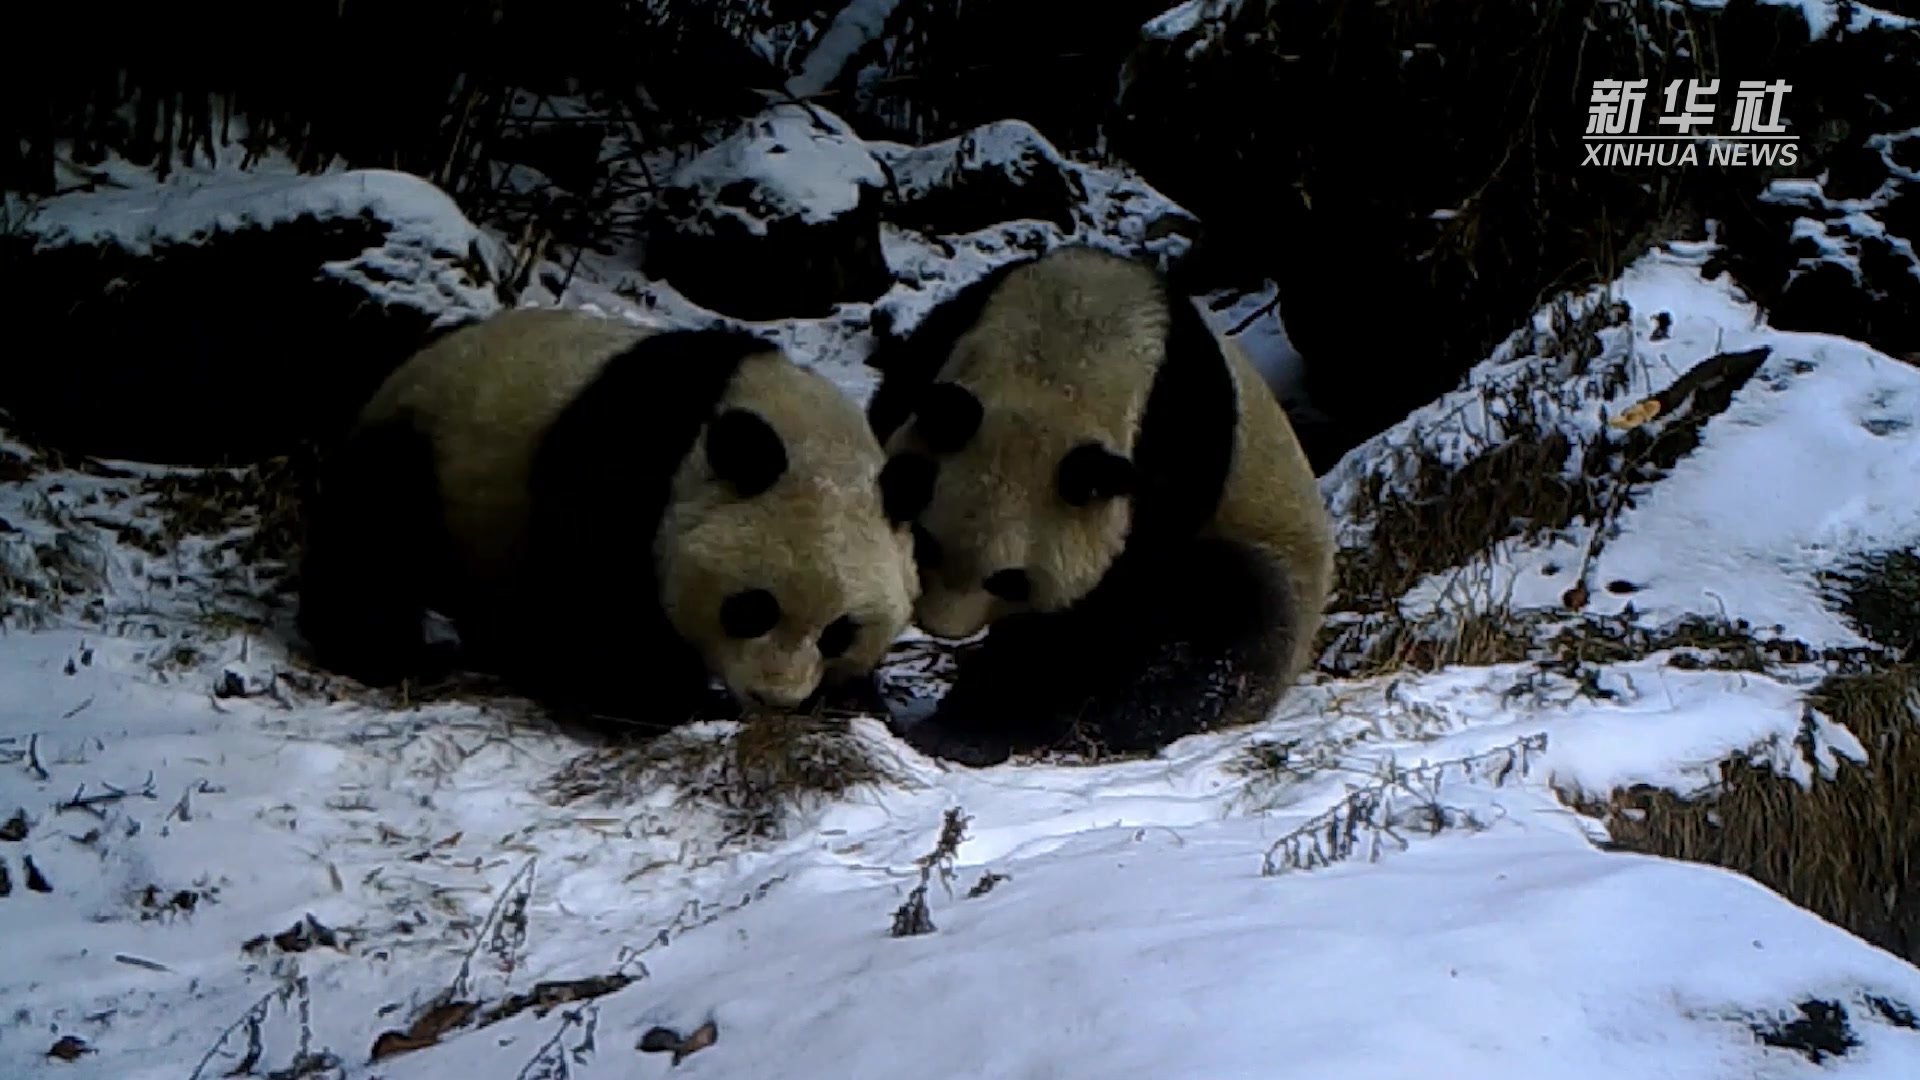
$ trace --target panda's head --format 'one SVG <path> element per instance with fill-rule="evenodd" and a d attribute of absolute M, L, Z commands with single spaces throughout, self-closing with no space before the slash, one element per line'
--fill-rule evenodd
<path fill-rule="evenodd" d="M 969 637 L 1006 614 L 1059 611 L 1076 603 L 1100 582 L 1128 542 L 1142 479 L 1136 468 L 1136 434 L 1164 352 L 1169 316 L 1164 294 L 1150 273 L 1128 260 L 1081 248 L 1064 248 L 984 280 L 929 314 L 906 346 L 907 361 L 933 372 L 931 381 L 900 392 L 875 419 L 890 454 L 882 480 L 891 516 L 912 521 L 921 588 L 914 621 L 930 635 L 952 639 Z"/>
<path fill-rule="evenodd" d="M 791 708 L 802 704 L 822 686 L 871 673 L 910 621 L 918 584 L 909 528 L 886 519 L 879 482 L 883 451 L 854 403 L 824 378 L 770 352 L 745 360 L 677 475 L 656 546 L 663 606 L 677 633 L 694 646 L 742 705 Z"/>
<path fill-rule="evenodd" d="M 934 383 L 921 397 L 912 422 L 895 435 L 882 481 L 891 515 L 910 519 L 921 588 L 913 619 L 927 633 L 950 640 L 970 636 L 1001 616 L 1024 611 L 1055 611 L 1071 605 L 1099 582 L 1127 540 L 1135 472 L 1121 441 L 1076 407 L 1073 393 L 1056 388 L 1000 383 L 990 395 L 957 380 Z"/>

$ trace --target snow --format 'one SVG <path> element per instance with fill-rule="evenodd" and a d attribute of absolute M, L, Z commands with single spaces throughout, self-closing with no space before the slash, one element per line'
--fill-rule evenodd
<path fill-rule="evenodd" d="M 1770 356 L 1724 412 L 1707 422 L 1704 444 L 1618 517 L 1619 528 L 1586 569 L 1589 583 L 1629 582 L 1635 589 L 1621 596 L 1595 588 L 1586 610 L 1600 617 L 1632 611 L 1643 626 L 1697 614 L 1751 622 L 1819 648 L 1863 643 L 1821 596 L 1816 576 L 1858 553 L 1920 544 L 1920 489 L 1905 479 L 1920 474 L 1920 370 L 1843 338 L 1773 330 L 1724 275 L 1709 282 L 1697 273 L 1707 252 L 1649 255 L 1628 269 L 1612 291 L 1635 315 L 1631 339 L 1609 332 L 1615 347 L 1595 363 L 1587 388 L 1618 372 L 1624 388 L 1558 403 L 1557 427 L 1579 437 L 1594 437 L 1630 404 L 1659 392 L 1693 366 L 1716 354 L 1766 347 Z M 1490 433 L 1483 389 L 1527 381 L 1543 362 L 1506 347 L 1468 374 L 1467 384 L 1348 454 L 1321 482 L 1332 506 L 1350 505 L 1364 476 L 1391 469 L 1392 451 L 1411 442 L 1451 453 L 1455 464 L 1501 441 Z M 1569 536 L 1528 547 L 1505 544 L 1491 560 L 1492 589 L 1518 608 L 1551 608 L 1578 579 L 1591 528 L 1580 525 Z M 1408 608 L 1436 602 L 1446 583 L 1438 577 L 1406 598 Z M 1673 315 L 1669 336 L 1653 340 L 1651 322 L 1657 312 Z M 1347 543 L 1365 532 L 1349 528 Z"/>
<path fill-rule="evenodd" d="M 1869 196 L 1855 199 L 1829 198 L 1818 180 L 1804 179 L 1775 180 L 1762 192 L 1762 200 L 1792 207 L 1814 214 L 1794 220 L 1791 237 L 1814 249 L 1815 254 L 1801 257 L 1789 274 L 1789 282 L 1824 263 L 1844 269 L 1857 284 L 1865 282 L 1861 260 L 1863 239 L 1875 240 L 1889 255 L 1905 260 L 1907 272 L 1920 280 L 1920 255 L 1910 240 L 1890 232 L 1877 214 L 1884 214 L 1903 196 L 1905 185 L 1915 182 L 1909 171 L 1901 168 L 1893 156 L 1894 143 L 1907 136 L 1876 137 L 1870 141 L 1893 177 Z"/>
<path fill-rule="evenodd" d="M 112 246 L 137 255 L 151 254 L 156 247 L 205 243 L 218 234 L 251 229 L 268 229 L 301 219 L 336 220 L 374 219 L 387 229 L 384 239 L 354 257 L 324 264 L 322 272 L 352 283 L 383 302 L 406 302 L 432 311 L 452 307 L 483 315 L 498 308 L 496 294 L 449 267 L 448 262 L 475 258 L 495 275 L 508 262 L 503 244 L 470 222 L 444 190 L 425 180 L 396 170 L 366 169 L 306 175 L 276 169 L 238 176 L 214 170 L 181 172 L 168 183 L 139 185 L 120 190 L 74 192 L 40 201 L 24 226 L 42 248 L 67 245 Z"/>
<path fill-rule="evenodd" d="M 1759 0 L 1768 6 L 1797 8 L 1807 22 L 1810 39 L 1817 41 L 1834 35 L 1835 28 L 1841 26 L 1841 15 L 1846 15 L 1845 30 L 1849 33 L 1858 33 L 1873 29 L 1904 29 L 1917 25 L 1914 19 L 1863 4 L 1830 0 Z M 1707 9 L 1724 8 L 1728 0 L 1690 0 L 1685 6 Z"/>
<path fill-rule="evenodd" d="M 175 183 L 142 190 L 74 193 L 41 201 L 32 229 L 44 244 L 114 245 L 136 254 L 149 254 L 154 245 L 202 241 L 215 232 L 271 227 L 304 217 L 351 218 L 366 212 L 398 227 L 413 230 L 442 250 L 463 252 L 480 236 L 448 195 L 432 183 L 406 173 L 373 169 L 308 176 L 267 174 L 223 179 L 216 183 Z"/>
<path fill-rule="evenodd" d="M 764 235 L 768 220 L 792 216 L 810 224 L 830 221 L 858 206 L 864 190 L 883 187 L 886 179 L 877 161 L 845 121 L 820 108 L 797 104 L 779 104 L 747 122 L 717 145 L 696 157 L 673 175 L 673 186 L 693 191 L 711 215 L 736 219 L 756 235 Z M 744 207 L 733 202 L 732 190 L 743 184 L 750 186 L 756 205 Z"/>
<path fill-rule="evenodd" d="M 1662 654 L 1595 666 L 1593 686 L 1522 663 L 1348 679 L 1315 673 L 1262 724 L 1183 740 L 1151 760 L 957 769 L 921 757 L 868 718 L 846 737 L 877 768 L 876 782 L 755 814 L 725 797 L 724 773 L 663 765 L 569 799 L 562 794 L 611 752 L 552 726 L 523 701 L 471 692 L 408 702 L 365 692 L 307 668 L 282 645 L 265 594 L 286 568 L 241 556 L 245 527 L 142 546 L 161 520 L 147 482 L 194 473 L 125 463 L 67 467 L 0 440 L 0 821 L 22 810 L 28 835 L 0 843 L 12 890 L 0 899 L 0 1075 L 130 1079 L 227 1075 L 259 1033 L 258 1075 L 333 1056 L 329 1078 L 512 1076 L 558 1052 L 570 1077 L 1206 1076 L 1683 1078 L 1920 1075 L 1920 1033 L 1889 1018 L 1920 1007 L 1920 970 L 1719 869 L 1600 850 L 1601 829 L 1567 804 L 1637 783 L 1697 794 L 1734 755 L 1810 785 L 1868 754 L 1855 734 L 1805 708 L 1814 664 L 1757 672 L 1679 669 Z M 1764 346 L 1773 352 L 1689 456 L 1624 514 L 1588 577 L 1641 585 L 1627 597 L 1594 590 L 1594 617 L 1742 616 L 1819 646 L 1860 640 L 1820 601 L 1813 578 L 1853 551 L 1920 542 L 1920 372 L 1848 340 L 1772 330 L 1729 279 L 1700 277 L 1712 246 L 1676 247 L 1641 259 L 1575 306 L 1628 305 L 1584 375 L 1572 376 L 1546 313 L 1470 373 L 1465 385 L 1349 455 L 1323 482 L 1338 507 L 1372 475 L 1400 482 L 1402 451 L 1417 444 L 1466 460 L 1498 442 L 1501 392 L 1543 378 L 1567 390 L 1540 403 L 1547 419 L 1584 438 L 1714 353 Z M 877 304 L 769 329 L 858 397 L 866 319 L 883 309 L 903 328 L 986 268 L 1062 238 L 1052 223 L 1018 222 L 937 240 L 887 227 L 884 254 L 903 280 Z M 375 1064 L 369 1049 L 448 990 L 491 1007 L 542 982 L 619 974 L 633 981 L 594 1000 L 526 1011 Z M 1519 608 L 1551 606 L 1588 541 L 1578 523 L 1570 536 L 1498 548 L 1486 561 Z M 711 318 L 659 282 L 640 286 L 590 261 L 561 301 L 660 324 Z M 1818 1064 L 1755 1036 L 1812 999 L 1841 1003 L 1858 1046 Z M 968 817 L 948 883 L 936 868 L 926 895 L 933 932 L 893 938 L 889 928 L 952 809 Z M 1368 794 L 1393 797 L 1347 855 L 1310 868 L 1286 855 Z M 635 1045 L 656 1024 L 686 1032 L 710 1019 L 718 1038 L 677 1065 Z M 338 940 L 291 952 L 269 940 L 310 918 Z M 669 736 L 668 746 L 725 742 L 736 726 L 704 723 Z M 1251 351 L 1278 355 L 1284 327 L 1249 328 Z M 1256 293 L 1208 316 L 1231 326 L 1268 299 Z M 71 1034 L 91 1051 L 57 1066 L 46 1050 Z M 1153 211 L 1112 203 L 1143 236 Z M 201 220 L 241 212 L 208 191 Z M 1402 605 L 1438 604 L 1440 584 L 1428 582 Z M 913 680 L 910 638 L 890 679 Z M 1342 535 L 1365 538 L 1364 506 Z M 50 892 L 28 888 L 27 856 Z"/>
<path fill-rule="evenodd" d="M 1203 18 L 1207 16 L 1210 9 L 1219 6 L 1204 0 L 1186 0 L 1144 23 L 1141 31 L 1148 38 L 1171 40 L 1196 29 Z"/>
<path fill-rule="evenodd" d="M 819 94 L 839 78 L 855 55 L 880 37 L 899 0 L 850 0 L 836 15 L 828 29 L 814 45 L 797 73 L 787 84 L 787 93 L 796 98 L 809 98 Z"/>
<path fill-rule="evenodd" d="M 1217 332 L 1230 337 L 1237 343 L 1274 392 L 1293 409 L 1306 407 L 1304 360 L 1288 338 L 1279 308 L 1276 286 L 1269 282 L 1260 290 L 1237 294 L 1229 292 L 1198 298 L 1200 309 Z"/>

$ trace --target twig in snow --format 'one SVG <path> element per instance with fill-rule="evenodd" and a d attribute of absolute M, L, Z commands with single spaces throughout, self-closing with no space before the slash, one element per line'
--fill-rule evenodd
<path fill-rule="evenodd" d="M 1516 771 L 1527 774 L 1531 754 L 1544 751 L 1548 738 L 1542 733 L 1522 737 L 1512 743 L 1479 754 L 1405 769 L 1389 761 L 1379 780 L 1351 791 L 1342 801 L 1276 840 L 1263 857 L 1262 876 L 1276 876 L 1290 870 L 1312 869 L 1350 858 L 1365 840 L 1368 861 L 1378 860 L 1384 837 L 1405 848 L 1408 842 L 1394 830 L 1408 821 L 1407 816 L 1395 813 L 1394 794 L 1397 790 L 1415 798 L 1429 833 L 1436 833 L 1453 822 L 1455 812 L 1438 801 L 1439 785 L 1447 770 L 1456 766 L 1470 779 L 1478 773 L 1499 787 Z"/>
<path fill-rule="evenodd" d="M 249 1074 L 263 1053 L 262 1026 L 277 992 L 271 991 L 262 996 L 237 1019 L 223 1030 L 190 1075 L 188 1080 L 201 1080 L 208 1066 L 234 1033 L 244 1028 L 247 1033 L 247 1046 L 240 1063 L 223 1075 L 236 1076 Z"/>
<path fill-rule="evenodd" d="M 526 909 L 533 891 L 536 859 L 530 857 L 506 883 L 489 912 L 473 945 L 463 959 L 456 977 L 448 989 L 447 1001 L 462 999 L 468 996 L 473 963 L 484 945 L 501 964 L 503 971 L 509 979 L 516 964 L 516 953 L 525 945 L 527 933 Z"/>
<path fill-rule="evenodd" d="M 114 802 L 131 797 L 153 799 L 157 797 L 153 774 L 151 770 L 139 791 L 129 791 L 103 782 L 101 786 L 107 790 L 103 794 L 85 795 L 85 783 L 81 785 L 71 799 L 56 806 L 56 811 L 80 809 L 90 810 L 97 805 Z"/>
<path fill-rule="evenodd" d="M 114 959 L 117 962 L 150 970 L 163 973 L 172 971 L 169 967 L 158 962 L 127 954 L 115 954 Z"/>
<path fill-rule="evenodd" d="M 570 1060 L 583 1064 L 594 1048 L 594 1033 L 597 1027 L 598 1009 L 596 1005 L 588 1005 L 583 1008 L 566 1012 L 559 1027 L 519 1072 L 516 1080 L 568 1080 L 571 1076 Z M 576 1026 L 584 1028 L 582 1040 L 574 1046 L 563 1050 L 560 1044 L 565 1035 Z"/>
<path fill-rule="evenodd" d="M 208 794 L 217 793 L 224 789 L 214 786 L 204 778 L 188 786 L 177 803 L 169 811 L 164 820 L 171 820 L 177 816 L 184 823 L 192 820 L 190 799 L 193 794 Z"/>
<path fill-rule="evenodd" d="M 933 851 L 917 860 L 920 870 L 919 882 L 894 914 L 890 934 L 894 937 L 913 936 L 932 932 L 936 929 L 926 903 L 926 893 L 933 873 L 938 869 L 944 889 L 951 899 L 953 872 L 952 866 L 969 820 L 957 806 L 946 811 L 941 833 Z"/>
<path fill-rule="evenodd" d="M 37 755 L 38 732 L 30 735 L 27 757 L 29 768 L 42 780 L 50 780 L 50 773 L 44 768 Z"/>

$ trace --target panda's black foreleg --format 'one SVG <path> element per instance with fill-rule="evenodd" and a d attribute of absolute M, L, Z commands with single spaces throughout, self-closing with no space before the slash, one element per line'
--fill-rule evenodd
<path fill-rule="evenodd" d="M 445 672 L 451 657 L 428 646 L 422 628 L 429 585 L 446 538 L 430 443 L 408 424 L 397 422 L 369 429 L 343 445 L 325 461 L 307 509 L 296 625 L 322 665 L 371 685 L 387 686 L 411 675 L 430 676 Z"/>
<path fill-rule="evenodd" d="M 906 732 L 907 740 L 931 755 L 971 765 L 995 765 L 1017 750 L 1085 747 L 1122 753 L 1154 751 L 1183 736 L 1256 717 L 1274 701 L 1290 643 L 1290 593 L 1284 573 L 1248 546 L 1208 539 L 1147 552 L 1128 553 L 1096 591 L 1066 613 L 1003 619 L 972 654 L 962 658 L 954 685 L 931 716 Z"/>
<path fill-rule="evenodd" d="M 903 736 L 924 754 L 973 766 L 993 765 L 1005 760 L 1014 751 L 1034 750 L 1061 742 L 1072 730 L 1078 698 L 1100 649 L 1084 619 L 1072 611 L 1054 614 L 1009 616 L 995 623 L 982 642 L 963 648 L 957 659 L 955 680 L 931 715 L 905 729 Z"/>
<path fill-rule="evenodd" d="M 726 717 L 726 695 L 712 691 L 707 670 L 697 651 L 673 631 L 665 616 L 607 570 L 621 566 L 621 555 L 608 545 L 590 546 L 595 534 L 559 538 L 541 529 L 532 560 L 534 584 L 516 604 L 496 664 L 520 691 L 570 719 L 596 727 L 617 728 L 639 736 L 657 734 L 694 719 Z"/>
<path fill-rule="evenodd" d="M 1126 590 L 1136 614 L 1123 622 L 1137 629 L 1120 650 L 1130 662 L 1091 671 L 1081 721 L 1100 745 L 1113 752 L 1151 752 L 1187 735 L 1261 718 L 1278 698 L 1296 621 L 1290 581 L 1283 568 L 1255 549 L 1229 540 L 1194 540 L 1131 570 L 1137 577 Z"/>

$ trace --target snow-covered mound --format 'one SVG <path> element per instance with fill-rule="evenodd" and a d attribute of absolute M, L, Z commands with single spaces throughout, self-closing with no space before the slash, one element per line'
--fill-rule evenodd
<path fill-rule="evenodd" d="M 177 172 L 164 184 L 132 177 L 97 190 L 78 190 L 34 204 L 13 234 L 0 236 L 0 271 L 21 340 L 60 340 L 59 357 L 20 359 L 0 393 L 0 407 L 61 445 L 100 454 L 170 462 L 248 460 L 288 451 L 296 433 L 325 426 L 435 330 L 496 311 L 510 262 L 505 245 L 469 221 L 442 190 L 421 178 L 382 169 L 306 175 L 267 167 L 254 174 L 215 169 Z"/>
<path fill-rule="evenodd" d="M 1602 476 L 1604 521 L 1572 523 L 1533 542 L 1500 544 L 1490 553 L 1491 589 L 1519 609 L 1556 607 L 1577 586 L 1587 595 L 1583 610 L 1597 617 L 1630 615 L 1647 624 L 1699 613 L 1746 621 L 1816 648 L 1864 644 L 1827 603 L 1820 583 L 1853 556 L 1919 545 L 1920 369 L 1839 337 L 1772 330 L 1726 276 L 1705 280 L 1706 248 L 1652 254 L 1630 268 L 1608 292 L 1585 297 L 1574 317 L 1609 307 L 1631 321 L 1595 331 L 1590 356 L 1573 334 L 1556 338 L 1546 315 L 1470 373 L 1462 386 L 1352 452 L 1322 482 L 1330 504 L 1345 512 L 1347 547 L 1370 544 L 1382 494 L 1406 490 L 1411 475 L 1432 462 L 1456 468 L 1544 432 L 1564 436 L 1575 447 L 1564 472 L 1570 485 L 1612 453 L 1655 459 L 1662 439 L 1689 427 L 1700 445 L 1640 485 Z M 1433 604 L 1458 568 L 1450 566 L 1404 597 L 1410 605 Z M 1717 359 L 1731 358 L 1722 386 L 1696 385 Z M 1717 412 L 1703 403 L 1715 388 L 1727 399 Z"/>
<path fill-rule="evenodd" d="M 1185 739 L 1156 759 L 951 769 L 919 757 L 870 719 L 769 755 L 765 729 L 702 724 L 641 753 L 558 731 L 520 701 L 463 690 L 400 702 L 310 670 L 279 643 L 281 538 L 244 474 L 61 463 L 9 445 L 0 457 L 0 855 L 0 1000 L 0 1075 L 436 1077 L 466 1072 L 521 1076 L 1269 1075 L 1521 1077 L 1907 1075 L 1920 1069 L 1920 970 L 1722 869 L 1602 851 L 1599 826 L 1565 804 L 1636 783 L 1692 792 L 1732 753 L 1810 785 L 1879 752 L 1836 719 L 1804 708 L 1814 661 L 1749 671 L 1674 662 L 1681 648 L 1562 669 L 1526 660 L 1313 679 L 1261 726 Z M 1651 621 L 1726 609 L 1817 644 L 1859 645 L 1860 633 L 1823 607 L 1814 579 L 1845 552 L 1920 540 L 1920 487 L 1895 482 L 1920 463 L 1920 371 L 1842 340 L 1769 331 L 1725 281 L 1700 278 L 1698 253 L 1644 258 L 1626 274 L 1585 339 L 1547 316 L 1476 371 L 1469 386 L 1353 454 L 1325 483 L 1359 552 L 1423 457 L 1467 463 L 1515 440 L 1514 383 L 1540 388 L 1526 422 L 1560 431 L 1595 460 L 1671 422 L 1700 444 L 1633 483 L 1596 548 L 1585 520 L 1491 547 L 1480 570 L 1513 583 L 1513 606 L 1553 607 L 1579 579 L 1595 583 L 1583 618 Z M 1664 397 L 1708 357 L 1764 347 L 1766 355 L 1722 402 Z M 898 236 L 888 255 L 925 259 L 926 289 L 957 287 L 975 272 Z M 908 690 L 928 678 L 925 643 L 904 641 L 889 680 Z M 1438 575 L 1397 597 L 1408 618 L 1449 601 Z M 983 263 L 1007 253 L 979 237 L 955 258 Z"/>
<path fill-rule="evenodd" d="M 111 248 L 128 255 L 152 257 L 180 247 L 212 244 L 226 234 L 272 230 L 302 220 L 376 223 L 375 242 L 356 254 L 318 264 L 317 273 L 359 286 L 374 303 L 405 303 L 445 320 L 487 314 L 500 306 L 490 275 L 507 261 L 498 241 L 471 223 L 444 191 L 424 179 L 391 170 L 367 169 L 312 175 L 278 173 L 220 174 L 212 181 L 187 174 L 172 184 L 95 192 L 77 192 L 40 201 L 23 227 L 42 251 L 68 247 Z"/>

